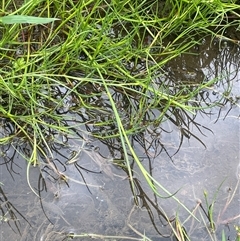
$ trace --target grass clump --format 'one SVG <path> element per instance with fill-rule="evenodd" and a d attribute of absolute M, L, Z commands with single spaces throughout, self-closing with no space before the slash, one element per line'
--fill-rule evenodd
<path fill-rule="evenodd" d="M 225 29 L 229 26 L 239 26 L 239 6 L 236 1 L 221 1 L 217 0 L 209 1 L 175 1 L 171 0 L 161 1 L 132 1 L 126 0 L 120 1 L 94 0 L 84 1 L 66 0 L 60 1 L 52 0 L 44 1 L 40 0 L 28 1 L 4 0 L 1 4 L 1 16 L 28 16 L 59 20 L 50 23 L 36 24 L 23 22 L 16 24 L 5 25 L 3 19 L 0 28 L 0 114 L 2 129 L 0 142 L 3 146 L 13 142 L 17 146 L 21 142 L 27 142 L 31 150 L 28 155 L 23 154 L 30 163 L 36 165 L 44 158 L 49 161 L 52 155 L 51 143 L 58 142 L 59 135 L 64 136 L 75 135 L 81 138 L 85 132 L 103 140 L 117 137 L 121 144 L 122 156 L 130 177 L 133 193 L 135 189 L 130 162 L 130 155 L 138 165 L 141 171 L 152 190 L 159 195 L 158 188 L 162 189 L 167 196 L 173 195 L 162 187 L 148 172 L 143 166 L 131 145 L 130 138 L 135 134 L 143 131 L 150 125 L 159 125 L 164 121 L 168 120 L 172 121 L 176 112 L 180 112 L 187 116 L 212 105 L 195 102 L 194 98 L 201 90 L 211 87 L 218 79 L 196 81 L 192 87 L 182 84 L 177 86 L 169 86 L 165 81 L 163 67 L 172 59 L 187 51 L 193 46 L 199 44 L 201 39 L 208 35 L 221 39 L 229 36 L 224 36 Z M 90 125 L 94 125 L 95 131 L 91 129 Z"/>
<path fill-rule="evenodd" d="M 195 1 L 193 5 L 187 1 L 136 1 L 132 2 L 126 1 L 62 1 L 30 1 L 26 2 L 9 0 L 2 3 L 2 15 L 26 15 L 30 16 L 61 19 L 52 23 L 39 25 L 33 24 L 1 25 L 1 84 L 0 89 L 2 98 L 1 117 L 8 119 L 17 126 L 29 140 L 34 139 L 27 134 L 25 130 L 27 126 L 36 132 L 46 126 L 58 130 L 67 131 L 65 126 L 61 124 L 64 112 L 71 111 L 78 112 L 81 106 L 92 113 L 90 118 L 97 126 L 118 125 L 115 120 L 117 115 L 121 119 L 131 112 L 130 117 L 124 127 L 125 133 L 135 133 L 140 131 L 150 124 L 163 121 L 166 112 L 173 108 L 178 108 L 192 112 L 200 108 L 188 103 L 201 89 L 212 85 L 215 80 L 199 84 L 196 89 L 171 91 L 161 78 L 163 74 L 162 67 L 171 59 L 186 51 L 198 42 L 199 33 L 208 33 L 214 29 L 220 32 L 227 26 L 228 15 L 234 18 L 238 16 L 238 5 L 219 1 Z M 125 115 L 121 117 L 110 106 L 107 110 L 100 105 L 101 113 L 109 117 L 107 121 L 102 120 L 96 123 L 95 119 L 99 112 L 94 113 L 99 107 L 92 101 L 100 98 L 105 93 L 107 88 L 113 97 L 107 96 L 109 100 L 117 95 L 121 96 L 115 107 L 128 106 Z M 157 118 L 150 111 L 158 107 L 161 113 Z M 119 136 L 119 132 L 116 127 L 116 132 L 106 133 L 106 137 Z M 44 136 L 36 133 L 35 137 L 40 136 L 40 140 Z M 99 132 L 98 137 L 105 137 Z"/>

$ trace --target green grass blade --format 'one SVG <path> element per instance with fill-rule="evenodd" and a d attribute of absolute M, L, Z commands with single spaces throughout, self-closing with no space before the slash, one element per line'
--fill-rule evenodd
<path fill-rule="evenodd" d="M 224 230 L 222 230 L 222 240 L 221 238 L 222 241 L 226 241 L 226 238 Z"/>
<path fill-rule="evenodd" d="M 9 15 L 0 18 L 0 22 L 2 22 L 4 24 L 17 24 L 15 23 L 22 24 L 26 23 L 33 24 L 44 24 L 49 23 L 60 19 L 56 18 L 52 18 L 36 17 L 32 16 L 18 15 Z"/>

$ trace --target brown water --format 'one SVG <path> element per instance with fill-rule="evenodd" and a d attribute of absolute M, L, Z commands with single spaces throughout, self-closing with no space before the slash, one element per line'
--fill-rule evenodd
<path fill-rule="evenodd" d="M 190 82 L 190 88 L 205 79 L 216 78 L 223 74 L 216 85 L 200 94 L 195 101 L 201 101 L 202 106 L 220 99 L 221 105 L 193 115 L 175 111 L 176 115 L 169 116 L 175 120 L 181 120 L 177 126 L 171 121 L 166 121 L 160 126 L 149 126 L 145 132 L 132 137 L 133 146 L 147 169 L 151 170 L 153 177 L 164 187 L 172 193 L 178 191 L 175 195 L 186 207 L 193 211 L 198 221 L 192 217 L 173 199 L 162 199 L 152 194 L 140 173 L 139 169 L 134 165 L 134 176 L 138 188 L 139 206 L 135 206 L 133 200 L 128 178 L 125 172 L 112 164 L 113 158 L 121 158 L 117 140 L 113 141 L 110 147 L 93 138 L 85 128 L 81 130 L 84 135 L 85 142 L 73 139 L 67 144 L 58 145 L 54 152 L 53 160 L 54 166 L 45 160 L 38 167 L 30 167 L 30 177 L 26 175 L 27 164 L 19 153 L 19 149 L 27 152 L 28 146 L 23 143 L 19 144 L 20 148 L 15 152 L 13 147 L 1 146 L 1 163 L 8 163 L 0 166 L 2 187 L 0 195 L 1 209 L 1 240 L 50 240 L 64 240 L 69 233 L 76 234 L 86 234 L 74 240 L 89 240 L 94 237 L 98 240 L 129 240 L 133 238 L 140 239 L 143 233 L 152 240 L 162 240 L 162 236 L 170 238 L 163 240 L 172 240 L 170 228 L 163 216 L 163 209 L 169 217 L 174 217 L 177 213 L 191 240 L 219 240 L 223 228 L 229 240 L 234 240 L 236 236 L 234 225 L 240 225 L 240 191 L 238 185 L 240 179 L 239 136 L 240 132 L 239 121 L 239 101 L 240 91 L 239 84 L 240 74 L 238 73 L 239 47 L 226 43 L 213 42 L 210 46 L 210 41 L 206 39 L 199 48 L 192 50 L 199 55 L 183 55 L 167 65 L 165 75 L 155 82 L 166 81 L 170 84 L 186 80 Z M 200 206 L 207 209 L 204 197 L 204 191 L 208 192 L 208 200 L 210 204 L 214 201 L 214 217 L 216 229 L 215 234 L 210 234 L 206 228 L 208 221 Z M 89 171 L 81 169 L 77 170 L 74 162 Z M 67 166 L 67 171 L 61 163 L 71 162 Z M 169 196 L 162 190 L 158 190 L 164 197 Z M 71 159 L 73 153 L 77 153 L 76 159 Z M 58 137 L 64 144 L 63 136 Z M 29 188 L 28 181 L 35 193 Z M 223 98 L 227 92 L 232 92 L 227 96 Z M 117 239 L 113 236 L 124 236 Z M 60 172 L 53 171 L 57 167 Z M 65 176 L 69 177 L 65 183 Z M 155 115 L 159 114 L 156 108 Z M 42 199 L 36 196 L 40 194 Z"/>

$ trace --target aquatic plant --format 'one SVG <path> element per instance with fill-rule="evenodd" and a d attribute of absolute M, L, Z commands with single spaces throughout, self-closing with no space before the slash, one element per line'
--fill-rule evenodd
<path fill-rule="evenodd" d="M 149 186 L 155 194 L 163 198 L 171 197 L 186 208 L 176 197 L 152 177 L 150 173 L 143 165 L 131 144 L 131 138 L 136 134 L 143 132 L 150 125 L 158 126 L 168 120 L 179 127 L 181 132 L 181 144 L 184 137 L 198 138 L 186 128 L 183 117 L 178 123 L 180 117 L 194 115 L 198 111 L 202 111 L 218 103 L 199 102 L 194 99 L 202 90 L 211 88 L 220 78 L 208 80 L 203 79 L 189 86 L 189 82 L 174 83 L 170 86 L 165 82 L 164 67 L 169 61 L 186 52 L 192 47 L 200 44 L 203 38 L 211 34 L 212 39 L 227 40 L 237 44 L 237 40 L 224 34 L 228 26 L 239 28 L 239 5 L 232 1 L 221 1 L 217 0 L 207 1 L 176 1 L 172 0 L 160 1 L 107 1 L 103 0 L 77 1 L 71 0 L 25 1 L 4 0 L 1 4 L 1 8 L 0 49 L 0 111 L 1 129 L 0 144 L 13 146 L 28 162 L 27 178 L 30 186 L 35 193 L 29 180 L 29 172 L 32 166 L 47 164 L 60 180 L 63 176 L 53 161 L 53 146 L 67 147 L 64 139 L 77 138 L 82 139 L 85 133 L 103 141 L 115 138 L 121 145 L 122 168 L 128 171 L 132 192 L 137 195 L 131 165 L 132 160 L 136 163 Z M 191 117 L 191 123 L 196 124 Z M 26 148 L 22 148 L 23 142 Z"/>

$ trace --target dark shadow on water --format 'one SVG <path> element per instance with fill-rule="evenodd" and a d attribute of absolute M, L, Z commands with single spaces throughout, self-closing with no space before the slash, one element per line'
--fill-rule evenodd
<path fill-rule="evenodd" d="M 27 220 L 9 200 L 4 192 L 2 187 L 0 185 L 0 209 L 1 213 L 0 220 L 2 223 L 7 223 L 12 230 L 12 231 L 16 233 L 17 231 L 21 236 L 20 226 L 21 228 L 21 222 L 19 218 L 20 217 L 22 218 L 32 227 L 28 220 Z"/>
<path fill-rule="evenodd" d="M 167 235 L 160 232 L 163 232 L 159 230 L 160 225 L 159 224 L 157 225 L 155 221 L 156 217 L 159 223 L 160 220 L 161 227 L 170 225 L 169 224 L 170 221 L 170 223 L 174 222 L 174 219 L 176 218 L 170 219 L 169 219 L 161 208 L 158 203 L 158 198 L 155 193 L 154 196 L 154 201 L 145 193 L 139 181 L 138 181 L 135 177 L 134 182 L 138 191 L 137 199 L 138 197 L 138 199 L 135 204 L 140 208 L 142 209 L 146 209 L 149 216 L 151 222 L 154 228 L 158 234 L 162 237 L 163 237 L 167 238 L 171 236 L 171 234 Z"/>

